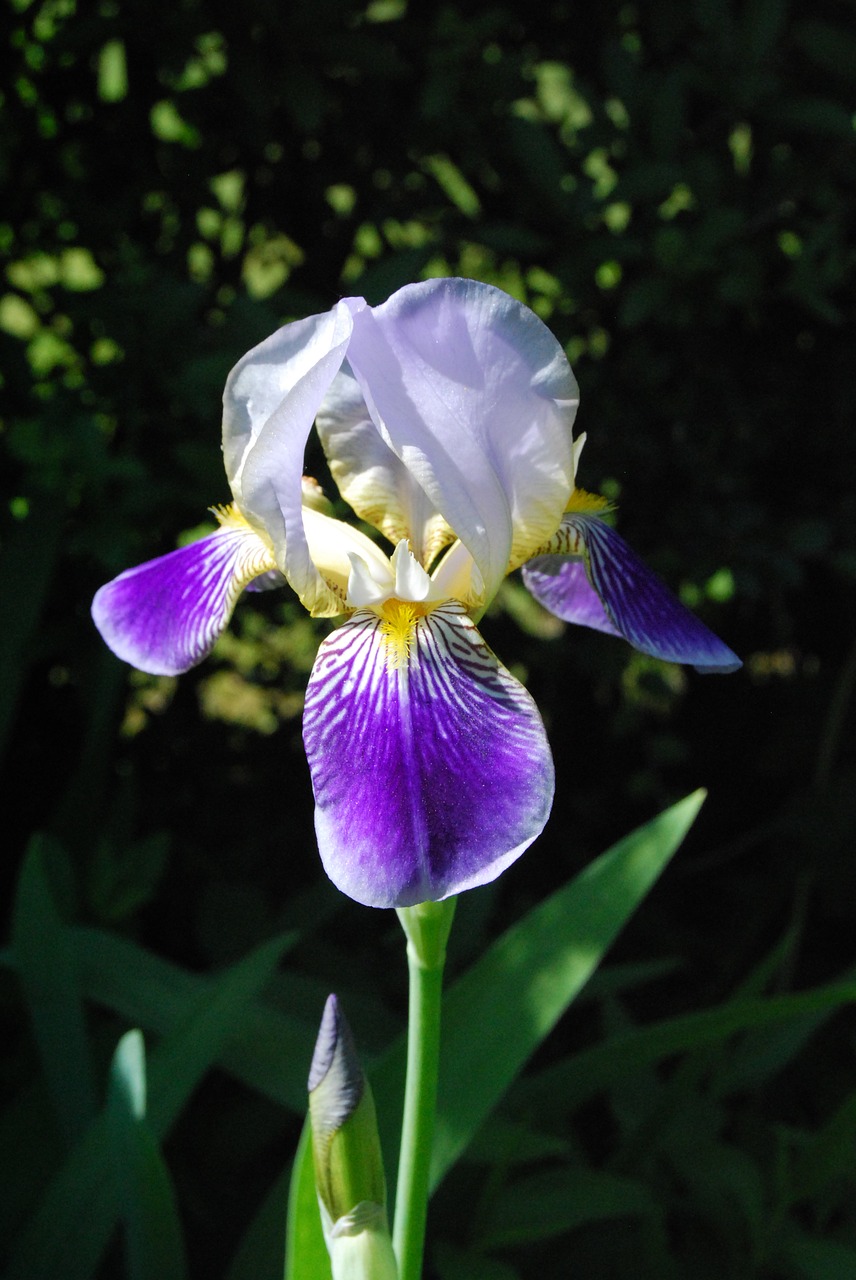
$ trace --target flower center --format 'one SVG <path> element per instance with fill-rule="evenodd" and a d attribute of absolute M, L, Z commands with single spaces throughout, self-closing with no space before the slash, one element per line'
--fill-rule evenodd
<path fill-rule="evenodd" d="M 418 619 L 425 616 L 431 611 L 433 606 L 394 598 L 390 598 L 376 609 L 381 620 L 380 632 L 384 647 L 387 669 L 391 671 L 398 670 L 406 666 L 411 654 Z"/>

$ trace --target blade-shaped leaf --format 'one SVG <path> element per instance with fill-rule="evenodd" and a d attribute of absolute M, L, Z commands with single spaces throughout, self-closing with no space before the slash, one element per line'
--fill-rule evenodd
<path fill-rule="evenodd" d="M 274 1181 L 246 1229 L 232 1258 L 226 1276 L 226 1280 L 257 1280 L 261 1277 L 279 1277 L 283 1272 L 285 1243 L 285 1225 L 291 1167 L 290 1165 Z"/>
<path fill-rule="evenodd" d="M 699 790 L 625 838 L 506 932 L 449 991 L 444 1006 L 438 1105 L 431 1182 L 435 1187 L 590 976 L 632 912 L 638 906 L 680 844 L 702 804 L 705 793 Z M 372 1077 L 386 1152 L 394 1151 L 397 1135 L 394 1099 L 401 1098 L 404 1073 L 404 1045 L 398 1044 Z"/>
<path fill-rule="evenodd" d="M 15 1242 L 6 1280 L 52 1280 L 61 1275 L 64 1280 L 90 1280 L 117 1221 L 117 1194 L 110 1161 L 110 1138 L 105 1113 L 100 1114 L 47 1189 L 41 1203 Z M 281 936 L 268 941 L 222 975 L 195 1003 L 191 1013 L 151 1054 L 148 1077 L 149 1121 L 156 1140 L 162 1140 L 205 1071 L 214 1063 L 224 1041 L 240 1027 L 240 1017 L 247 1003 L 266 982 L 290 939 Z"/>
<path fill-rule="evenodd" d="M 141 948 L 129 940 L 97 929 L 74 929 L 85 994 L 147 1030 L 167 1035 L 191 1016 L 199 1001 L 209 998 L 215 979 L 189 972 Z M 217 1057 L 225 1069 L 291 1111 L 303 1115 L 306 1105 L 306 1071 L 314 1049 L 317 1027 L 257 1001 L 249 1001 L 238 1015 L 232 1034 L 222 1043 Z M 283 943 L 284 950 L 298 936 L 290 933 Z"/>
<path fill-rule="evenodd" d="M 54 902 L 46 862 L 49 849 L 46 837 L 36 836 L 31 840 L 19 876 L 12 923 L 12 953 L 31 1018 L 44 1073 L 63 1132 L 70 1145 L 82 1136 L 95 1114 L 95 1095 L 91 1060 L 87 1042 L 82 993 L 76 952 Z"/>
<path fill-rule="evenodd" d="M 131 1030 L 120 1040 L 112 1061 L 108 1108 L 108 1120 L 117 1185 L 120 1214 L 124 1222 L 130 1280 L 183 1280 L 186 1273 L 183 1242 L 171 1177 L 146 1119 L 146 1069 L 143 1039 L 139 1030 Z"/>
<path fill-rule="evenodd" d="M 533 1107 L 549 1110 L 548 1124 L 569 1113 L 594 1094 L 669 1056 L 718 1042 L 738 1032 L 824 1013 L 828 1015 L 844 1004 L 856 1002 L 856 980 L 851 979 L 812 990 L 788 995 L 732 1001 L 714 1008 L 669 1019 L 616 1036 L 588 1048 L 546 1069 L 515 1087 L 514 1104 L 528 1111 Z"/>
<path fill-rule="evenodd" d="M 486 1250 L 532 1241 L 547 1239 L 589 1223 L 624 1217 L 637 1217 L 656 1214 L 656 1208 L 649 1192 L 640 1182 L 591 1169 L 565 1168 L 538 1172 L 504 1187 L 488 1206 L 484 1219 L 479 1225 L 479 1246 Z"/>
<path fill-rule="evenodd" d="M 777 1256 L 784 1262 L 790 1265 L 789 1273 L 807 1280 L 843 1280 L 856 1274 L 856 1250 L 850 1245 L 831 1240 L 802 1235 L 786 1243 Z"/>
<path fill-rule="evenodd" d="M 285 1280 L 331 1280 L 331 1271 L 328 1253 L 323 1235 L 315 1183 L 310 1124 L 306 1120 L 295 1157 L 289 1194 L 286 1248 Z"/>

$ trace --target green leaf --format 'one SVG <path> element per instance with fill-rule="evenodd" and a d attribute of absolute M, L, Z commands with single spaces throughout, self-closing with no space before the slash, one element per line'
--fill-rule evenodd
<path fill-rule="evenodd" d="M 803 1280 L 843 1280 L 856 1274 L 856 1250 L 852 1246 L 825 1239 L 813 1238 L 805 1235 L 791 1241 L 778 1252 L 778 1259 L 791 1263 L 793 1269 L 789 1273 Z"/>
<path fill-rule="evenodd" d="M 316 1190 L 310 1126 L 307 1118 L 295 1157 L 289 1194 L 286 1242 L 285 1280 L 331 1280 L 331 1271 L 328 1253 L 324 1239 Z"/>
<path fill-rule="evenodd" d="M 432 1254 L 438 1280 L 521 1280 L 519 1271 L 504 1261 L 485 1257 L 471 1250 L 467 1251 L 455 1247 L 444 1241 L 439 1241 Z"/>
<path fill-rule="evenodd" d="M 484 1221 L 480 1223 L 479 1244 L 484 1250 L 551 1238 L 589 1223 L 621 1217 L 636 1217 L 655 1214 L 656 1208 L 648 1192 L 639 1182 L 587 1169 L 574 1168 L 540 1172 L 507 1185 L 491 1201 Z"/>
<path fill-rule="evenodd" d="M 543 1041 L 596 968 L 612 942 L 678 848 L 704 800 L 704 793 L 697 792 L 630 835 L 505 933 L 451 990 L 445 1011 L 433 1169 L 435 1184 L 452 1164 L 538 1046 Z"/>
<path fill-rule="evenodd" d="M 144 1028 L 164 1035 L 173 1031 L 192 1015 L 199 1002 L 208 999 L 217 980 L 190 972 L 160 958 L 124 938 L 94 929 L 75 929 L 85 994 Z M 306 1107 L 306 1075 L 317 1035 L 317 1027 L 257 1001 L 249 1001 L 236 1015 L 232 1034 L 221 1044 L 217 1057 L 223 1067 L 240 1079 L 294 1113 L 302 1115 Z M 296 939 L 297 933 L 282 937 L 282 950 L 289 948 Z"/>
<path fill-rule="evenodd" d="M 726 1143 L 710 1140 L 701 1132 L 694 1141 L 690 1134 L 681 1144 L 671 1141 L 669 1149 L 669 1161 L 676 1172 L 682 1186 L 687 1188 L 694 1203 L 705 1206 L 706 1217 L 717 1223 L 724 1238 L 742 1239 L 753 1257 L 762 1240 L 765 1220 L 765 1188 L 761 1169 L 745 1151 Z"/>
<path fill-rule="evenodd" d="M 172 1183 L 168 1170 L 146 1119 L 146 1070 L 143 1038 L 139 1030 L 131 1030 L 120 1041 L 112 1061 L 108 1108 L 108 1125 L 112 1143 L 120 1212 L 125 1223 L 129 1280 L 183 1280 L 186 1273 L 183 1242 Z"/>
<path fill-rule="evenodd" d="M 275 1280 L 282 1274 L 285 1243 L 285 1223 L 291 1165 L 273 1183 L 243 1235 L 226 1274 L 226 1280 L 257 1280 L 261 1277 L 271 1277 Z"/>
<path fill-rule="evenodd" d="M 636 1074 L 642 1068 L 672 1055 L 716 1043 L 737 1032 L 834 1010 L 844 1004 L 856 1001 L 856 982 L 852 979 L 810 991 L 765 999 L 739 999 L 711 1009 L 670 1019 L 608 1039 L 556 1064 L 517 1086 L 514 1096 L 514 1105 L 528 1112 L 533 1107 L 549 1114 L 552 1122 L 559 1115 L 568 1114 L 592 1095 Z"/>
<path fill-rule="evenodd" d="M 112 1172 L 110 1134 L 105 1114 L 99 1115 L 46 1190 L 41 1203 L 16 1240 L 6 1280 L 90 1280 L 113 1231 L 118 1210 L 117 1190 Z M 148 1077 L 148 1119 L 155 1140 L 162 1141 L 204 1073 L 215 1061 L 224 1041 L 237 1031 L 246 1004 L 266 982 L 290 939 L 281 935 L 265 943 L 200 993 L 187 1017 L 151 1053 Z"/>
<path fill-rule="evenodd" d="M 445 1000 L 437 1118 L 431 1179 L 434 1187 L 451 1167 L 527 1061 L 592 974 L 625 922 L 643 899 L 683 839 L 705 798 L 700 790 L 625 838 L 505 933 L 450 990 Z M 373 1078 L 385 1151 L 393 1151 L 397 1110 L 392 1100 L 403 1096 L 404 1047 L 400 1044 L 391 1052 Z"/>
<path fill-rule="evenodd" d="M 47 838 L 35 835 L 29 844 L 19 877 L 12 922 L 12 959 L 16 965 L 39 1050 L 42 1066 L 60 1124 L 70 1145 L 80 1138 L 91 1122 L 96 1110 L 92 1065 L 87 1041 L 82 993 L 76 953 L 55 905 L 47 869 L 47 856 L 53 851 Z"/>
<path fill-rule="evenodd" d="M 809 1139 L 796 1157 L 792 1181 L 794 1190 L 792 1198 L 795 1203 L 806 1203 L 819 1200 L 838 1184 L 845 1195 L 849 1193 L 849 1181 L 852 1175 L 853 1153 L 856 1148 L 856 1092 L 852 1092 L 833 1114 Z"/>

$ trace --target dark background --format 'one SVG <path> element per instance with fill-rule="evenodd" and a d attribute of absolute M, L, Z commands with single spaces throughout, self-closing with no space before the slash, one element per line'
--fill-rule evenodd
<path fill-rule="evenodd" d="M 10 903 L 30 835 L 44 831 L 53 892 L 65 919 L 114 931 L 197 973 L 233 960 L 311 907 L 312 927 L 297 954 L 310 1023 L 343 973 L 368 1012 L 352 1020 L 370 1050 L 402 1023 L 405 982 L 393 918 L 352 904 L 325 887 L 313 842 L 311 790 L 300 738 L 301 695 L 323 627 L 278 593 L 245 600 L 213 658 L 178 681 L 135 675 L 105 651 L 88 617 L 93 591 L 121 569 L 171 549 L 228 496 L 219 447 L 220 396 L 229 367 L 277 325 L 358 293 L 372 302 L 425 275 L 466 275 L 498 284 L 536 309 L 567 349 L 582 389 L 577 426 L 589 435 L 578 479 L 617 501 L 620 532 L 745 660 L 739 675 L 706 678 L 638 656 L 617 640 L 549 623 L 512 579 L 482 627 L 491 646 L 530 686 L 548 725 L 559 783 L 547 832 L 499 884 L 462 904 L 455 967 L 626 831 L 701 784 L 710 798 L 677 860 L 619 941 L 614 962 L 670 961 L 669 974 L 623 998 L 620 1016 L 646 1023 L 732 998 L 778 947 L 761 989 L 795 990 L 838 979 L 854 962 L 856 755 L 853 750 L 856 364 L 853 357 L 856 7 L 851 0 L 654 0 L 650 3 L 441 4 L 155 0 L 15 0 L 1 11 L 0 418 L 0 706 L 5 900 Z M 856 1248 L 852 1171 L 843 1159 L 809 1203 L 779 1198 L 782 1132 L 817 1133 L 854 1095 L 853 1029 L 843 1016 L 807 1027 L 722 1114 L 716 1134 L 751 1167 L 759 1205 L 749 1228 L 726 1194 L 640 1158 L 606 1100 L 572 1121 L 576 1157 L 595 1168 L 632 1168 L 653 1187 L 667 1223 L 658 1264 L 680 1276 L 848 1276 L 852 1255 L 825 1252 L 820 1263 L 775 1260 L 782 1220 L 842 1249 Z M 200 1089 L 166 1147 L 186 1228 L 191 1275 L 221 1276 L 260 1198 L 293 1149 L 297 1118 L 273 1115 L 216 1072 Z M 14 974 L 0 984 L 12 1137 L 34 1160 L 17 1227 L 61 1148 L 39 1100 L 19 1103 L 40 1072 Z M 564 1275 L 576 1249 L 581 1276 L 627 1275 L 612 1226 L 590 1226 L 513 1254 L 477 1276 Z M 590 1010 L 562 1024 L 543 1053 L 555 1058 L 603 1034 L 610 1018 Z M 101 1082 L 123 1018 L 92 1007 L 88 1022 Z M 436 1208 L 456 1249 L 466 1236 L 449 1197 Z M 673 1113 L 659 1112 L 662 1150 Z M 212 1134 L 242 1132 L 237 1148 Z"/>

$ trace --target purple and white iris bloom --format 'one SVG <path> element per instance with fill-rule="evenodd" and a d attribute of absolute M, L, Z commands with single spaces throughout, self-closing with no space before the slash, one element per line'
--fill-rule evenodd
<path fill-rule="evenodd" d="M 244 356 L 230 373 L 224 394 L 223 451 L 233 503 L 216 511 L 219 530 L 200 541 L 123 573 L 96 593 L 92 616 L 115 654 L 147 673 L 178 674 L 204 659 L 221 633 L 243 588 L 288 583 L 312 615 L 346 619 L 320 646 L 305 698 L 304 737 L 314 787 L 318 844 L 327 874 L 342 891 L 368 905 L 401 907 L 448 896 L 494 879 L 527 848 L 545 826 L 553 798 L 554 770 L 544 727 L 531 696 L 492 654 L 474 625 L 507 574 L 522 565 L 531 592 L 558 617 L 622 636 L 644 652 L 709 671 L 737 669 L 737 657 L 677 601 L 602 518 L 606 503 L 574 487 L 581 440 L 571 439 L 579 390 L 562 348 L 534 313 L 495 287 L 460 278 L 406 286 L 377 308 L 347 297 L 328 312 L 286 325 Z M 361 530 L 328 514 L 317 486 L 303 475 L 304 449 L 314 422 L 341 497 L 393 547 L 391 556 Z"/>

